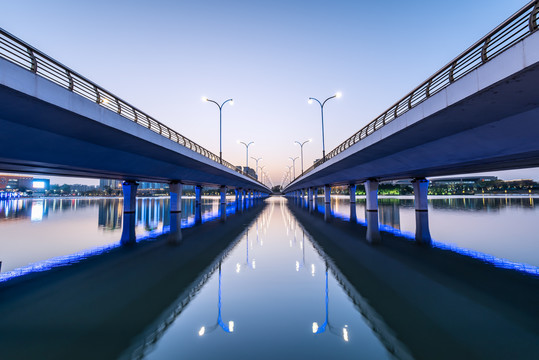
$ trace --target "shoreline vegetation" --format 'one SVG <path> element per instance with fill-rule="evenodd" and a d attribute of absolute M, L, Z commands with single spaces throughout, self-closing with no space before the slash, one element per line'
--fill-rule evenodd
<path fill-rule="evenodd" d="M 429 183 L 428 195 L 451 196 L 498 195 L 539 195 L 539 183 L 532 180 L 512 180 L 508 181 L 500 180 L 460 182 L 456 181 L 440 183 L 434 180 Z M 102 188 L 77 185 L 55 185 L 50 185 L 50 189 L 43 192 L 34 192 L 23 189 L 18 189 L 12 192 L 19 198 L 66 197 L 115 197 L 122 196 L 122 189 L 106 186 Z M 380 183 L 378 190 L 378 196 L 413 196 L 413 189 L 410 182 L 403 183 Z M 169 196 L 168 188 L 164 185 L 161 189 L 139 189 L 137 193 L 138 197 L 154 197 Z M 349 195 L 348 186 L 334 186 L 331 190 L 332 195 Z M 205 188 L 201 191 L 203 196 L 219 196 L 219 188 Z M 356 186 L 356 195 L 365 196 L 365 189 L 362 183 Z M 195 196 L 194 189 L 184 189 L 183 195 L 187 197 Z M 234 188 L 227 191 L 227 197 L 235 194 Z M 323 189 L 318 187 L 318 194 L 323 194 Z"/>

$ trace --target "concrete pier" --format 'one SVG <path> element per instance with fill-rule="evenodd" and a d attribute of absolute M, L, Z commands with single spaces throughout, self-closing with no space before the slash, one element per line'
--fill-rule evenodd
<path fill-rule="evenodd" d="M 226 219 L 226 203 L 227 205 L 226 198 L 226 193 L 227 189 L 226 186 L 221 186 L 220 189 L 220 217 L 221 221 L 225 221 Z"/>
<path fill-rule="evenodd" d="M 428 187 L 429 181 L 423 178 L 413 179 L 412 183 L 414 192 L 414 201 L 416 217 L 416 229 L 415 238 L 417 243 L 424 244 L 430 244 L 432 240 L 430 233 L 428 219 Z"/>
<path fill-rule="evenodd" d="M 364 185 L 365 185 L 366 197 L 366 209 L 367 231 L 367 241 L 371 243 L 377 243 L 381 241 L 378 219 L 378 188 L 379 182 L 373 179 L 374 180 L 367 180 Z"/>
<path fill-rule="evenodd" d="M 181 222 L 181 213 L 182 215 L 181 207 L 183 186 L 180 182 L 174 182 L 169 185 L 170 199 L 170 224 L 169 243 L 175 244 L 180 243 L 182 239 Z"/>
<path fill-rule="evenodd" d="M 136 194 L 138 186 L 138 183 L 134 181 L 126 181 L 122 183 L 123 193 L 123 222 L 121 239 L 120 241 L 122 245 L 130 245 L 136 243 L 135 225 L 136 221 L 135 215 L 136 209 Z"/>
<path fill-rule="evenodd" d="M 378 211 L 378 200 L 377 196 L 378 186 L 379 185 L 378 181 L 374 180 L 367 180 L 364 185 L 365 185 L 366 199 L 366 210 L 369 211 Z"/>
<path fill-rule="evenodd" d="M 324 188 L 324 209 L 325 207 L 324 215 L 324 219 L 327 223 L 331 218 L 331 186 L 329 185 L 325 185 Z"/>
<path fill-rule="evenodd" d="M 195 188 L 195 204 L 201 204 L 201 198 L 202 186 L 198 185 L 196 185 Z"/>
<path fill-rule="evenodd" d="M 309 212 L 312 212 L 314 208 L 313 199 L 313 188 L 311 187 L 309 188 L 308 189 L 308 200 L 307 198 Z"/>
<path fill-rule="evenodd" d="M 355 223 L 357 223 L 356 202 L 356 190 L 357 186 L 354 184 L 350 184 L 349 186 L 350 206 L 350 222 Z"/>

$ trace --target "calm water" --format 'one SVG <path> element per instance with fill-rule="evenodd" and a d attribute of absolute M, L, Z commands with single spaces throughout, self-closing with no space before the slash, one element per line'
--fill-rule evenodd
<path fill-rule="evenodd" d="M 195 217 L 193 199 L 185 199 L 182 208 L 182 227 L 192 229 L 182 245 L 174 247 L 160 242 L 145 241 L 124 251 L 119 244 L 122 228 L 121 199 L 78 199 L 18 200 L 0 202 L 0 257 L 5 285 L 24 273 L 19 269 L 41 270 L 52 258 L 72 264 L 87 258 L 124 258 L 129 251 L 147 251 L 139 271 L 151 284 L 152 275 L 166 290 L 153 289 L 132 296 L 148 306 L 121 306 L 124 325 L 111 314 L 101 320 L 98 310 L 91 321 L 83 317 L 74 327 L 69 310 L 61 310 L 51 319 L 43 318 L 44 308 L 57 306 L 58 299 L 49 294 L 51 306 L 38 290 L 35 296 L 44 302 L 37 306 L 25 296 L 3 307 L 0 287 L 0 313 L 6 324 L 0 336 L 12 336 L 10 346 L 56 348 L 54 335 L 44 345 L 27 335 L 37 329 L 57 328 L 65 322 L 81 333 L 72 349 L 58 340 L 59 355 L 49 358 L 91 357 L 80 350 L 90 343 L 102 358 L 193 359 L 225 358 L 230 359 L 331 359 L 496 358 L 506 358 L 505 349 L 516 358 L 539 358 L 538 299 L 539 279 L 531 274 L 539 267 L 539 236 L 534 226 L 537 222 L 539 199 L 530 197 L 438 198 L 429 200 L 429 223 L 435 247 L 419 247 L 413 244 L 415 213 L 412 199 L 381 198 L 379 213 L 382 244 L 370 245 L 364 239 L 365 201 L 359 198 L 356 207 L 358 224 L 349 225 L 350 209 L 346 196 L 332 201 L 333 222 L 325 224 L 320 215 L 324 207 L 319 197 L 318 211 L 313 214 L 279 196 L 237 214 L 233 202 L 228 205 L 229 220 L 225 223 L 213 219 L 219 214 L 217 198 L 204 199 L 202 211 L 203 224 L 192 227 Z M 169 230 L 168 198 L 139 199 L 136 217 L 137 239 L 151 239 Z M 190 277 L 185 274 L 185 284 L 175 284 L 174 276 L 161 278 L 159 257 L 172 257 L 176 251 L 187 259 L 199 259 L 200 246 L 225 236 L 231 234 L 222 250 L 208 246 L 207 259 L 197 261 L 201 268 Z M 108 283 L 101 289 L 92 288 L 90 296 L 96 309 L 109 307 L 113 291 Z M 106 342 L 99 334 L 109 319 L 108 329 L 116 334 L 125 333 L 126 340 L 96 348 L 95 343 Z M 62 284 L 68 281 L 62 278 L 55 286 L 62 300 L 73 295 Z M 9 330 L 9 324 L 21 331 L 20 336 L 31 340 L 27 343 Z M 153 253 L 168 246 L 168 250 L 156 257 L 156 266 L 152 266 Z M 506 261 L 510 269 L 501 269 L 495 261 Z M 139 328 L 133 318 L 147 318 Z M 98 270 L 87 270 L 94 279 Z M 70 266 L 61 270 L 68 275 Z M 86 286 L 75 292 L 89 291 Z"/>

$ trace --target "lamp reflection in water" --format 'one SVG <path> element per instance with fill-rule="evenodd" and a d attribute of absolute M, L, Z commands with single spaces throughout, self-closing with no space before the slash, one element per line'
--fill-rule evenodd
<path fill-rule="evenodd" d="M 246 261 L 244 265 L 248 268 L 250 268 L 254 270 L 256 269 L 256 261 L 254 258 L 250 263 L 249 258 L 249 240 L 248 233 L 249 235 L 249 231 L 247 228 L 246 235 Z M 236 273 L 239 273 L 241 270 L 242 265 L 238 263 L 236 265 Z"/>
<path fill-rule="evenodd" d="M 324 333 L 327 329 L 331 333 L 338 336 L 342 336 L 344 341 L 347 342 L 349 341 L 348 325 L 344 325 L 341 332 L 336 328 L 329 323 L 329 316 L 328 307 L 329 303 L 328 282 L 328 265 L 326 261 L 325 280 L 325 321 L 320 327 L 317 322 L 313 322 L 312 327 L 312 332 L 315 334 L 319 334 Z"/>
<path fill-rule="evenodd" d="M 229 321 L 227 325 L 223 322 L 221 314 L 221 303 L 222 298 L 221 293 L 221 261 L 219 264 L 219 275 L 218 298 L 218 313 L 217 322 L 213 325 L 207 328 L 203 325 L 198 332 L 198 336 L 202 336 L 213 331 L 218 327 L 220 327 L 226 332 L 231 334 L 234 330 L 234 321 Z"/>
<path fill-rule="evenodd" d="M 302 262 L 296 261 L 296 271 L 299 272 L 299 270 L 305 267 L 305 232 L 303 228 L 302 240 L 300 246 L 302 250 Z M 314 263 L 313 266 L 314 268 Z M 314 272 L 313 275 L 314 277 Z"/>

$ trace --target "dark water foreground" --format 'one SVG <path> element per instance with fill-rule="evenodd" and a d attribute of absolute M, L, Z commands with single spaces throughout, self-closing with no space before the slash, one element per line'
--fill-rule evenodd
<path fill-rule="evenodd" d="M 328 266 L 389 351 L 397 358 L 442 359 L 539 359 L 539 277 L 513 270 L 499 268 L 485 262 L 454 252 L 416 243 L 383 231 L 381 244 L 370 245 L 365 241 L 366 227 L 334 218 L 328 223 L 324 222 L 323 214 L 309 214 L 307 210 L 292 204 L 290 208 L 293 215 L 312 237 L 314 245 L 327 260 Z"/>
<path fill-rule="evenodd" d="M 539 359 L 539 277 L 517 268 L 503 268 L 451 248 L 421 245 L 393 231 L 381 231 L 381 243 L 371 244 L 366 241 L 367 227 L 338 217 L 325 222 L 322 212 L 311 213 L 279 196 L 228 215 L 226 222 L 216 219 L 182 230 L 183 242 L 175 245 L 168 242 L 166 234 L 155 240 L 120 246 L 70 265 L 17 277 L 0 283 L 0 359 L 403 359 Z M 492 241 L 508 240 L 491 233 Z M 164 204 L 155 214 L 167 214 Z M 396 216 L 391 216 L 393 228 L 397 227 Z M 388 210 L 379 215 L 383 223 Z M 95 213 L 89 217 L 95 227 Z M 152 202 L 146 209 L 156 208 Z"/>
<path fill-rule="evenodd" d="M 170 321 L 175 319 L 219 266 L 219 262 L 235 244 L 246 227 L 260 214 L 265 205 L 259 204 L 240 214 L 230 216 L 226 222 L 214 221 L 195 227 L 183 230 L 183 242 L 178 245 L 169 244 L 165 236 L 153 242 L 118 248 L 108 253 L 90 258 L 78 264 L 32 275 L 4 283 L 0 289 L 0 359 L 115 359 L 124 354 L 129 358 L 159 335 Z"/>

